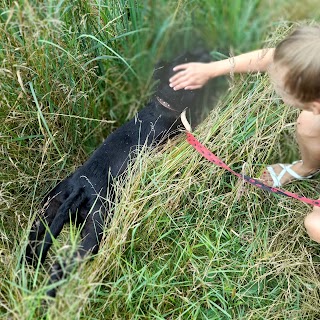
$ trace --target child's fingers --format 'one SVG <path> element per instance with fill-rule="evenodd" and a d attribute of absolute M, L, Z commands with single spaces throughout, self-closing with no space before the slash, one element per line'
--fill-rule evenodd
<path fill-rule="evenodd" d="M 176 91 L 177 90 L 183 89 L 188 90 L 192 90 L 199 89 L 203 86 L 201 85 L 192 85 L 190 82 L 186 81 L 188 82 L 183 82 L 179 84 L 174 86 L 173 89 L 174 90 Z"/>
<path fill-rule="evenodd" d="M 170 84 L 170 87 L 174 88 L 174 90 L 178 90 L 183 88 L 189 84 L 191 84 L 190 81 L 190 79 L 182 74 L 179 73 L 177 76 L 177 77 L 169 79 Z"/>
<path fill-rule="evenodd" d="M 201 85 L 195 85 L 191 86 L 187 86 L 183 89 L 188 90 L 194 90 L 199 89 L 203 86 Z"/>
<path fill-rule="evenodd" d="M 169 79 L 169 82 L 174 82 L 184 77 L 185 73 L 183 72 L 185 72 L 182 68 L 181 71 L 178 72 Z"/>
<path fill-rule="evenodd" d="M 203 85 L 204 84 L 198 83 L 192 79 L 189 78 L 189 77 L 181 75 L 180 77 L 173 81 L 170 81 L 169 86 L 175 90 L 185 89 L 188 90 L 192 90 L 201 88 Z"/>
<path fill-rule="evenodd" d="M 188 84 L 188 82 L 180 82 L 176 84 L 171 83 L 173 84 L 170 84 L 170 87 L 172 87 L 174 91 L 179 90 L 185 88 Z"/>
<path fill-rule="evenodd" d="M 185 69 L 189 66 L 189 62 L 188 64 L 182 64 L 178 65 L 173 68 L 173 71 L 177 71 Z"/>

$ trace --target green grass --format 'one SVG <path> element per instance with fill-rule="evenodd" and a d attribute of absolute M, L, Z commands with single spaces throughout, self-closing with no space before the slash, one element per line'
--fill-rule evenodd
<path fill-rule="evenodd" d="M 65 229 L 54 245 L 46 265 L 32 269 L 20 263 L 27 241 L 27 233 L 42 198 L 55 184 L 76 169 L 110 132 L 134 115 L 146 103 L 151 91 L 153 65 L 162 57 L 168 58 L 195 45 L 202 39 L 213 53 L 230 51 L 236 54 L 263 46 L 273 45 L 288 32 L 293 21 L 314 18 L 318 3 L 310 0 L 301 4 L 287 0 L 275 1 L 136 1 L 33 1 L 22 0 L 14 2 L 4 1 L 0 9 L 0 240 L 0 319 L 13 319 L 316 319 L 320 317 L 319 246 L 308 238 L 303 227 L 303 218 L 311 208 L 294 200 L 265 193 L 241 181 L 203 159 L 188 145 L 183 135 L 150 154 L 142 154 L 133 168 L 129 168 L 128 180 L 117 189 L 119 199 L 113 219 L 106 229 L 104 242 L 97 256 L 78 266 L 59 288 L 57 298 L 45 304 L 49 265 L 53 260 L 71 257 L 77 245 L 79 230 L 73 225 Z M 245 75 L 230 80 L 230 90 L 196 130 L 195 135 L 235 170 L 253 176 L 259 176 L 266 164 L 296 160 L 298 152 L 294 139 L 294 124 L 297 112 L 284 106 L 274 93 L 267 77 L 263 75 Z M 290 185 L 286 189 L 314 198 L 318 197 L 318 181 L 314 180 Z"/>

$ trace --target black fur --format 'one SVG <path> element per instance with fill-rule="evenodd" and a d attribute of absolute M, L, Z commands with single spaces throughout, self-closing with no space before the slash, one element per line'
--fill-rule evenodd
<path fill-rule="evenodd" d="M 54 238 L 58 236 L 64 225 L 71 220 L 83 226 L 81 235 L 82 240 L 76 256 L 82 258 L 89 253 L 97 253 L 103 230 L 105 219 L 111 215 L 112 206 L 114 202 L 113 180 L 125 172 L 129 159 L 133 160 L 140 147 L 144 145 L 153 147 L 179 132 L 178 127 L 181 123 L 179 117 L 182 111 L 187 108 L 195 108 L 199 107 L 197 102 L 202 90 L 182 90 L 174 91 L 169 85 L 169 79 L 174 73 L 172 69 L 175 65 L 191 61 L 208 62 L 212 59 L 207 51 L 193 54 L 189 53 L 180 56 L 170 63 L 159 63 L 154 73 L 154 79 L 158 81 L 154 95 L 144 108 L 131 120 L 109 135 L 103 143 L 92 155 L 88 160 L 71 175 L 59 183 L 44 199 L 42 203 L 42 209 L 32 227 L 26 252 L 26 262 L 35 265 L 39 259 L 43 263 Z M 55 262 L 51 274 L 51 284 L 64 277 L 65 267 Z M 170 104 L 174 111 L 165 107 L 158 101 L 157 96 Z M 47 293 L 51 296 L 55 296 L 55 288 Z"/>

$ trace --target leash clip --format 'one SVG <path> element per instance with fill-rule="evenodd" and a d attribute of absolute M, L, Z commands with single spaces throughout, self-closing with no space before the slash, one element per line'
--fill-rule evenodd
<path fill-rule="evenodd" d="M 192 132 L 192 128 L 190 124 L 187 119 L 186 114 L 186 108 L 180 115 L 180 117 L 181 121 L 187 132 Z"/>

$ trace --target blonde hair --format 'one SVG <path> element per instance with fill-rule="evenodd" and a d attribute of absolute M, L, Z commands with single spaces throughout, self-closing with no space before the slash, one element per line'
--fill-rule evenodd
<path fill-rule="evenodd" d="M 320 99 L 320 26 L 305 26 L 297 29 L 277 45 L 274 54 L 274 63 L 278 63 L 287 68 L 288 70 L 285 76 L 284 81 L 285 89 L 295 98 L 302 102 L 312 102 Z"/>

